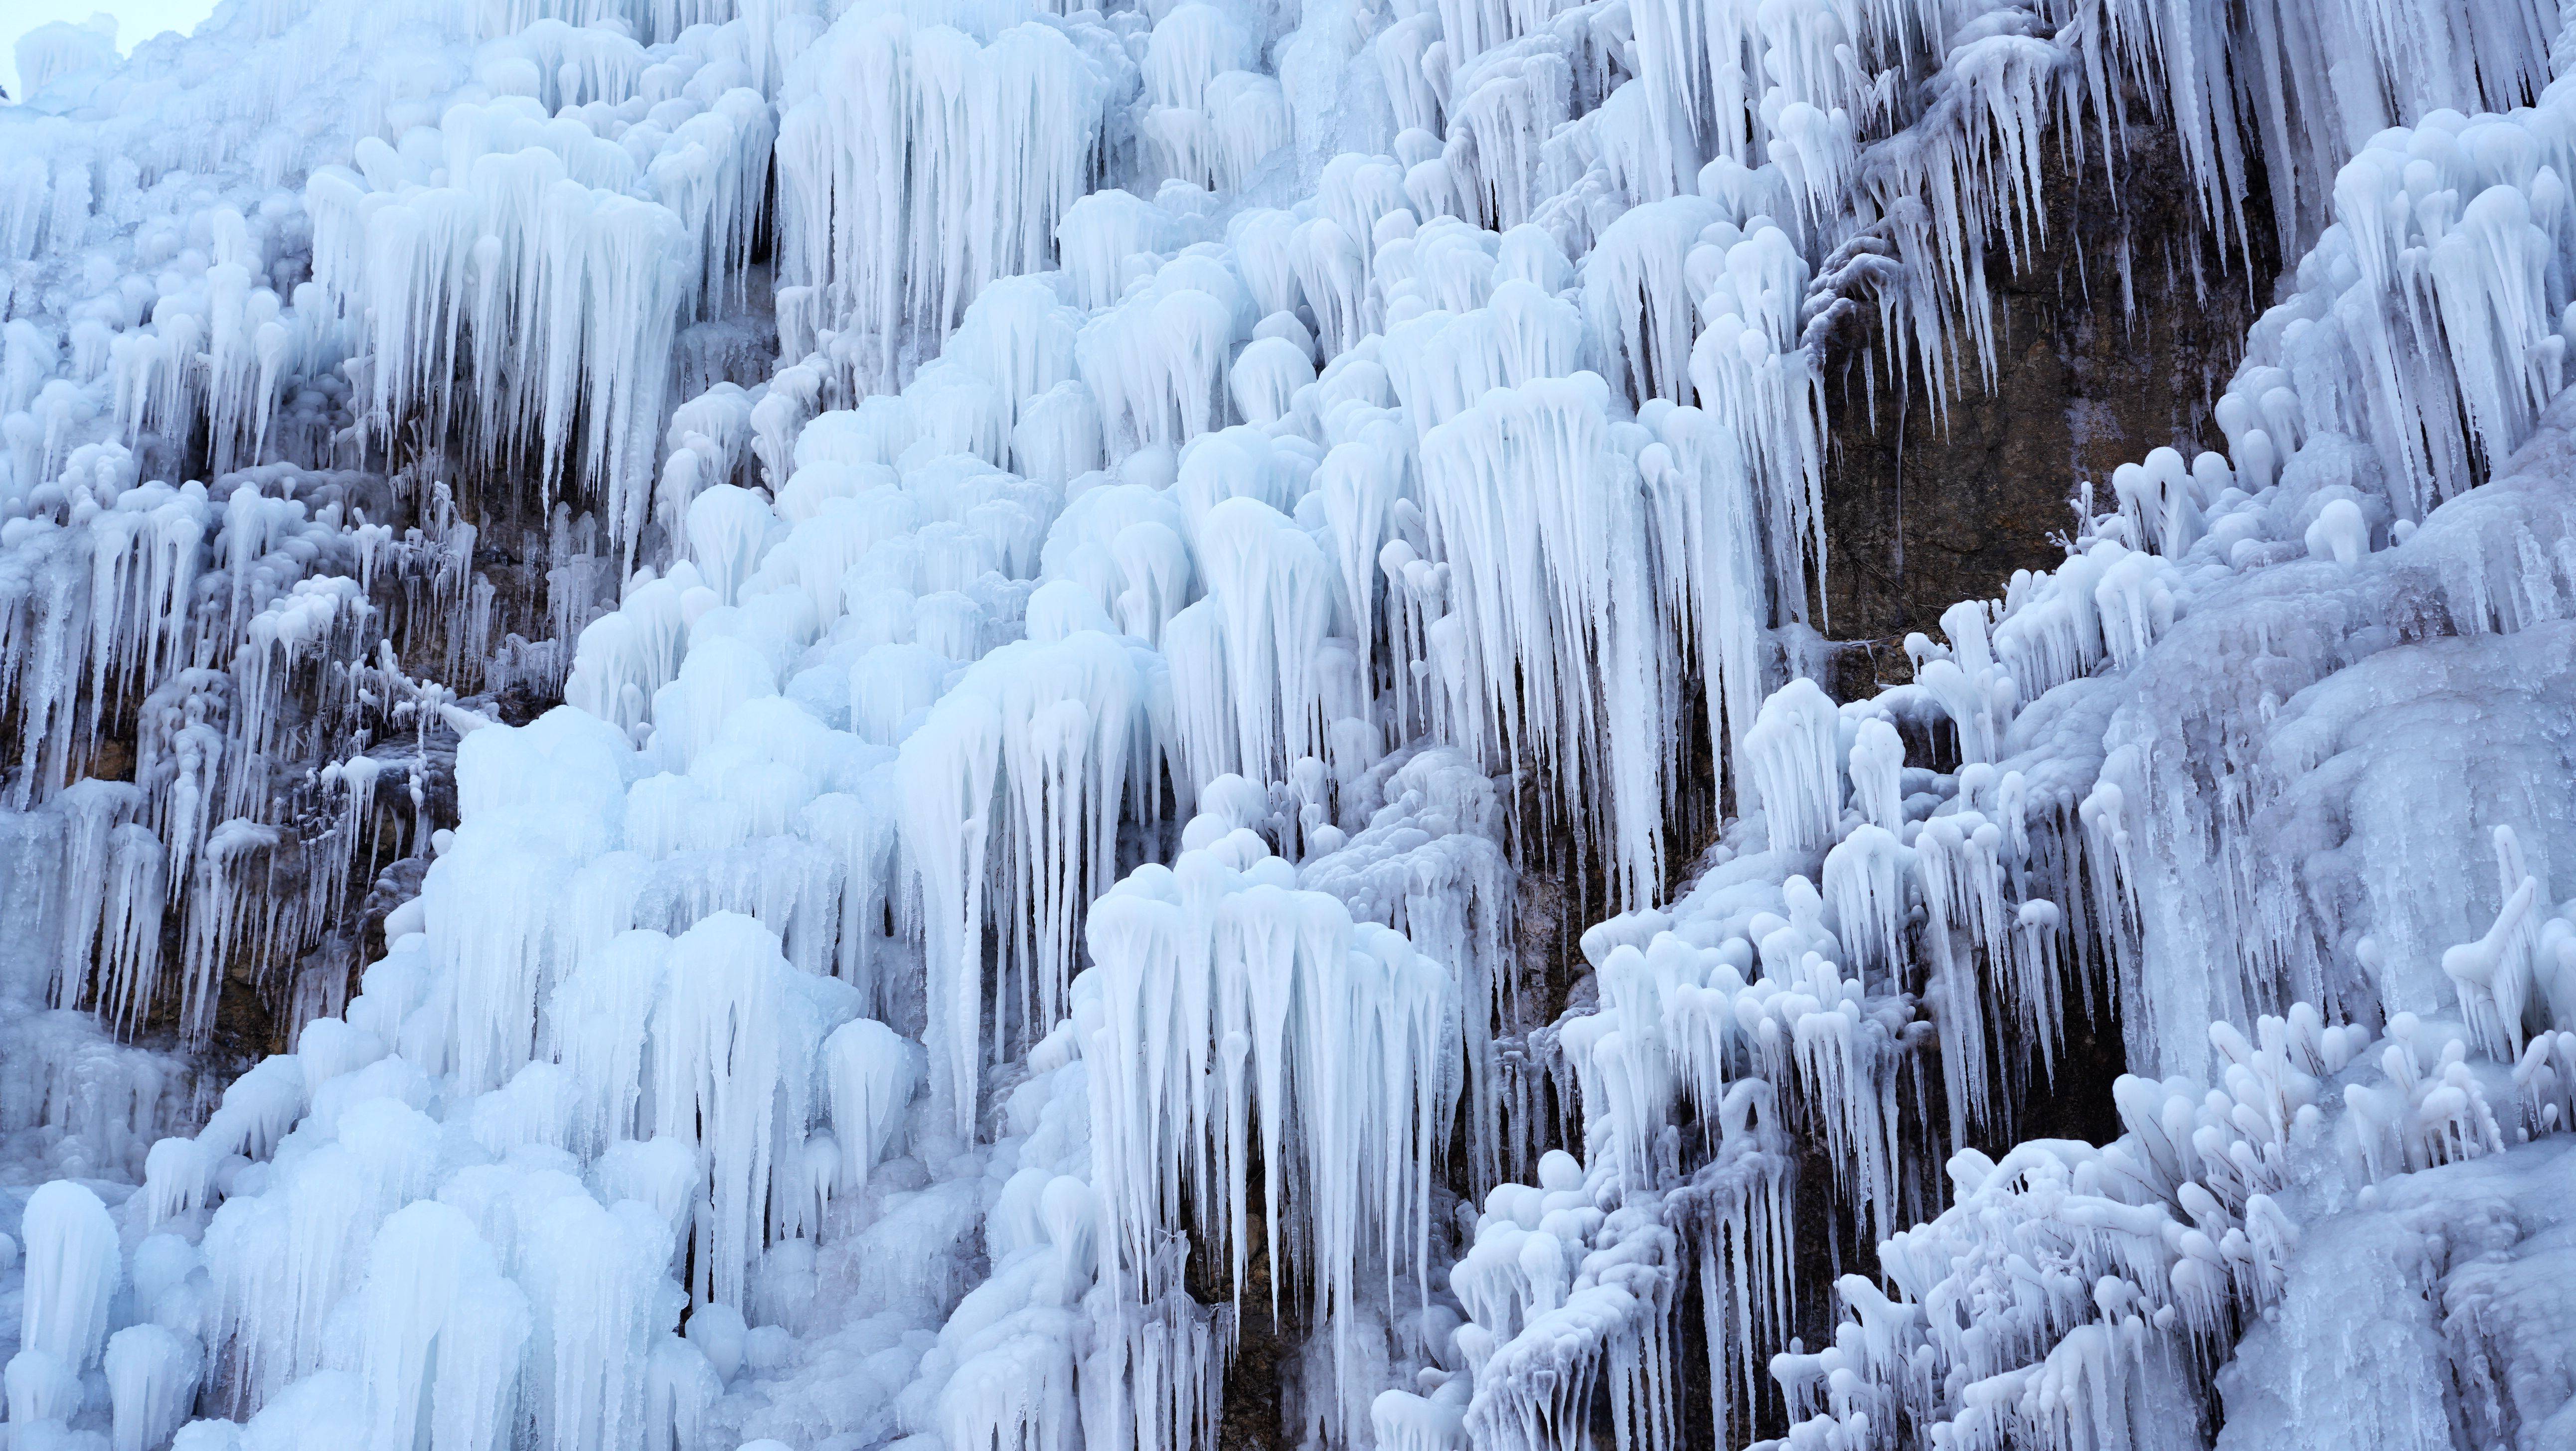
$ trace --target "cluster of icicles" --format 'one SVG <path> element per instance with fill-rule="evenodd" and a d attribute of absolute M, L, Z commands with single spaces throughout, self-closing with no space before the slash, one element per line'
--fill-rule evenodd
<path fill-rule="evenodd" d="M 559 687 L 574 634 L 616 576 L 615 498 L 598 497 L 599 519 L 558 504 L 524 556 L 547 584 L 546 616 L 514 618 L 476 571 L 477 527 L 459 519 L 438 458 L 389 472 L 384 446 L 395 433 L 470 424 L 487 462 L 546 456 L 606 485 L 632 467 L 649 484 L 677 332 L 692 318 L 737 306 L 774 123 L 759 85 L 772 52 L 744 26 L 662 26 L 674 39 L 646 48 L 623 31 L 400 5 L 249 9 L 222 22 L 251 64 L 215 74 L 164 47 L 106 74 L 74 67 L 71 115 L 14 110 L 0 234 L 10 298 L 0 330 L 0 718 L 7 722 L 7 839 L 31 863 L 31 920 L 60 950 L 11 956 L 8 995 L 63 1012 L 8 1028 L 31 1082 L 0 1114 L 10 1130 L 71 1128 L 104 1097 L 135 1127 L 112 1142 L 76 1131 L 54 1147 L 58 1171 L 139 1173 L 145 1143 L 203 1110 L 189 1074 L 85 1029 L 78 1009 L 119 1035 L 167 1025 L 184 1046 L 206 1041 L 228 980 L 248 979 L 291 1029 L 346 1000 L 365 865 L 425 850 L 458 691 Z M 496 396 L 449 396 L 459 366 L 514 381 Z M 193 457 L 212 481 L 168 484 Z M 304 172 L 313 153 L 348 162 Z"/>
<path fill-rule="evenodd" d="M 1282 1413 L 1338 1445 L 1573 1448 L 1605 1409 L 1623 1447 L 1676 1444 L 1684 1288 L 1694 1275 L 1720 1435 L 1785 1402 L 1792 1446 L 2112 1440 L 2151 1365 L 2184 1379 L 2283 1278 L 2285 1164 L 2330 1142 L 2360 1181 L 2501 1151 L 2576 1114 L 2576 925 L 2505 833 L 2501 916 L 2378 908 L 2360 945 L 2259 850 L 2211 861 L 2176 759 L 2211 742 L 2278 801 L 2380 691 L 2323 692 L 2280 719 L 2204 668 L 2259 636 L 2317 682 L 2376 667 L 2403 570 L 2458 626 L 2541 659 L 2575 592 L 2556 500 L 2501 475 L 2560 387 L 2576 230 L 2563 90 L 2492 116 L 2547 72 L 2524 6 L 2470 5 L 2441 54 L 2374 46 L 2387 16 L 2211 5 L 2197 17 L 2304 119 L 2263 143 L 2284 236 L 2320 234 L 2217 409 L 2227 451 L 2124 467 L 2062 566 L 1950 611 L 1904 685 L 1840 706 L 1777 665 L 1821 550 L 1824 392 L 1808 337 L 1853 306 L 1944 387 L 1961 353 L 1993 368 L 1984 253 L 2036 235 L 2043 146 L 2109 145 L 2121 77 L 2154 76 L 2213 225 L 2242 237 L 2238 87 L 2142 14 L 1962 5 L 1324 6 L 1295 27 L 1213 0 L 1074 14 L 875 3 L 352 5 L 237 5 L 211 34 L 254 59 L 213 77 L 166 49 L 103 72 L 48 58 L 75 98 L 0 175 L 0 258 L 12 267 L 0 388 L 0 663 L 14 851 L 51 861 L 38 960 L 0 967 L 14 1014 L 0 1109 L 143 1185 L 117 1207 L 66 1181 L 30 1199 L 8 1413 L 19 1446 L 104 1429 L 120 1448 L 987 1446 L 1212 1446 L 1229 1358 L 1250 1323 L 1295 1326 Z M 345 911 L 361 840 L 420 852 L 433 727 L 454 745 L 458 818 L 351 1001 L 324 992 L 192 1134 L 155 1057 L 103 1039 L 165 1011 L 201 1039 L 232 961 L 293 955 Z M 503 727 L 416 675 L 495 685 L 489 590 L 445 485 L 518 479 L 556 514 L 549 715 Z M 1986 1156 L 2072 1016 L 2116 1006 L 2129 1043 L 2121 1141 Z M 1584 935 L 1590 995 L 1542 1026 L 1514 968 L 1514 863 L 1602 871 L 1622 915 Z M 1793 1354 L 1798 1192 L 1882 1250 L 1831 1347 Z M 780 365 L 674 403 L 674 362 L 771 304 Z M 1679 802 L 1743 803 L 1685 899 L 1655 911 Z M 2364 91 L 2401 99 L 2419 122 L 2340 155 Z M 328 807 L 331 848 L 281 897 L 274 859 Z M 101 740 L 139 719 L 132 782 L 90 780 Z M 2070 1270 L 2020 1276 L 2014 1236 L 2058 1243 Z M 1833 1182 L 1796 1182 L 1792 1135 L 1824 1141 Z M 2327 60 L 2359 57 L 2377 85 L 2326 89 Z"/>
<path fill-rule="evenodd" d="M 1654 1249 L 1600 1216 L 1544 1222 L 1497 1190 L 1452 1281 L 1478 1275 L 1458 1344 L 1475 1380 L 1382 1403 L 1381 1428 L 1499 1444 L 1575 1445 L 1586 1387 L 1604 1374 L 1647 1431 L 1671 1424 L 1673 1384 L 1639 1372 L 1668 1356 L 1674 1294 L 1699 1277 L 1717 1424 L 1752 1425 L 1762 1350 L 1793 1423 L 1779 1447 L 1837 1451 L 1891 1444 L 2207 1445 L 2207 1381 L 2245 1320 L 2279 1300 L 2299 1229 L 2275 1196 L 2296 1180 L 2309 1213 L 2370 1201 L 2368 1185 L 2564 1131 L 2576 1002 L 2576 912 L 2554 900 L 2512 824 L 2487 829 L 2454 805 L 2484 760 L 2511 761 L 2567 679 L 2576 525 L 2562 477 L 2569 225 L 2563 82 L 2532 113 L 2431 119 L 2378 137 L 2340 176 L 2335 215 L 2216 408 L 2229 455 L 2158 452 L 2113 476 L 2114 511 L 2091 518 L 2064 566 L 1944 615 L 1947 644 L 1911 639 L 1914 681 L 1838 707 L 1803 681 L 1771 694 L 1743 746 L 1758 813 L 1734 824 L 1689 895 L 1666 911 L 1625 914 L 1586 933 L 1599 1005 L 1556 1029 L 1580 1085 L 1596 1204 L 1666 1204 Z M 1836 1200 L 1878 1262 L 1836 1284 L 1847 1317 L 1824 1350 L 1790 1352 L 1777 1187 L 1732 1167 L 1729 1150 L 1774 1111 L 1829 1143 Z M 2032 1140 L 1992 1158 L 1969 1143 L 2010 1140 L 2020 1077 L 2052 1072 L 2059 1023 L 2116 1006 L 2138 1076 L 2119 1081 L 2116 1143 Z M 2445 866 L 2289 858 L 2322 822 L 2398 833 Z M 2426 607 L 2456 647 L 2420 661 L 2389 626 Z M 2467 779 L 2400 759 L 2434 734 L 2466 744 Z M 2557 841 L 2551 807 L 2497 798 L 2501 816 Z M 2212 661 L 2275 660 L 2259 681 L 2224 680 Z M 1925 741 L 1956 753 L 1945 775 L 1906 764 Z M 2546 1413 L 2545 1392 L 2502 1392 L 2507 1416 Z M 2195 770 L 2235 777 L 2241 799 L 2216 804 Z M 2491 691 L 2497 708 L 2463 716 L 2446 691 Z M 1732 1218 L 1716 1233 L 1700 1197 L 1714 1181 Z M 1908 1047 L 1937 1044 L 1937 1096 Z M 1523 1248 L 1534 1229 L 1563 1242 L 1561 1255 Z M 1946 1187 L 1913 1177 L 1946 1160 Z M 2495 481 L 2464 493 L 2482 459 Z"/>

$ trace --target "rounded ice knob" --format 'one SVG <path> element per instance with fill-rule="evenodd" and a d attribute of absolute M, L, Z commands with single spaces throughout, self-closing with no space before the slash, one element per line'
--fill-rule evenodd
<path fill-rule="evenodd" d="M 701 1307 L 691 1314 L 684 1331 L 686 1339 L 703 1353 L 721 1381 L 730 1381 L 743 1362 L 748 1329 L 740 1312 L 732 1306 L 717 1302 Z"/>
<path fill-rule="evenodd" d="M 2338 498 L 2326 503 L 2305 533 L 2305 542 L 2311 557 L 2351 565 L 2370 552 L 2370 527 L 2359 506 L 2350 498 Z"/>

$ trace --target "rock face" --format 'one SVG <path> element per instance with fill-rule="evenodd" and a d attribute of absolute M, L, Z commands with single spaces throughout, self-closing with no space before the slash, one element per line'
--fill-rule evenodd
<path fill-rule="evenodd" d="M 1822 631 L 1852 648 L 1837 652 L 1836 694 L 1847 699 L 1910 675 L 1901 642 L 1909 631 L 1936 632 L 1939 613 L 1958 600 L 1999 595 L 2015 569 L 2050 567 L 2063 553 L 2051 540 L 2072 528 L 2069 481 L 2092 480 L 2106 509 L 2109 471 L 2163 445 L 2193 453 L 2221 444 L 2209 407 L 2236 365 L 2247 329 L 2270 299 L 2260 295 L 2280 269 L 2277 240 L 2249 213 L 2251 262 L 2207 237 L 2169 133 L 2137 134 L 2113 173 L 2097 153 L 2073 161 L 2051 152 L 2038 249 L 2017 263 L 2000 250 L 1990 255 L 1986 283 L 1997 304 L 1992 380 L 1982 379 L 1972 350 L 1953 360 L 1953 393 L 1937 398 L 1916 369 L 1892 380 L 1878 327 L 1844 336 L 1825 360 L 1830 418 Z"/>
<path fill-rule="evenodd" d="M 1940 636 L 1939 614 L 1961 600 L 2000 597 L 2015 571 L 2056 566 L 2090 481 L 2096 513 L 2111 507 L 2110 471 L 2169 445 L 2189 456 L 2224 444 L 2210 410 L 2236 364 L 2282 259 L 2267 217 L 2249 213 L 2246 251 L 2219 247 L 2200 223 L 2171 133 L 2138 131 L 2114 170 L 2099 156 L 2050 155 L 2035 247 L 2016 258 L 1999 249 L 1989 256 L 1985 283 L 1995 301 L 1995 353 L 1988 377 L 1971 349 L 1952 359 L 1948 392 L 1936 393 L 1916 367 L 1891 380 L 1887 339 L 1875 320 L 1837 336 L 1826 356 L 1829 449 L 1825 480 L 1826 557 L 1821 594 L 1809 607 L 1827 641 L 1825 683 L 1839 700 L 1859 699 L 1913 675 L 1902 641 L 1912 631 Z M 2105 1003 L 2097 1017 L 2071 1011 L 2060 1028 L 2065 1048 L 2052 1076 L 2035 1076 L 2013 1115 L 2021 1137 L 2107 1139 L 2120 1132 L 2111 1086 L 2126 1067 L 2116 1013 Z"/>

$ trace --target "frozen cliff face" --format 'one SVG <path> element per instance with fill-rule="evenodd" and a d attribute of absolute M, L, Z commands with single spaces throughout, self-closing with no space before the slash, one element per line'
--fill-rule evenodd
<path fill-rule="evenodd" d="M 73 30 L 39 32 L 0 126 L 0 1349 L 10 1448 L 1149 1451 L 1251 1440 L 1359 1448 L 2551 1446 L 2569 1418 L 2560 1163 L 2576 1092 L 2576 400 L 2563 391 L 2576 283 L 2576 49 L 2547 0 L 2228 4 L 1200 1 L 1103 10 L 861 0 L 230 0 L 200 32 L 115 58 Z M 2168 446 L 2046 486 L 2070 502 L 2055 542 L 1903 642 L 1883 688 L 1836 646 L 1834 565 L 1855 441 L 2012 389 L 2042 257 L 2069 315 L 2129 328 L 2141 295 L 2255 316 Z"/>

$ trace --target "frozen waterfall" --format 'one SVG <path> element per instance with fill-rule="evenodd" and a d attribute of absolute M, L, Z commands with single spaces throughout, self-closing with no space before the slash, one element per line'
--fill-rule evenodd
<path fill-rule="evenodd" d="M 199 31 L 116 51 L 87 26 L 32 32 L 0 130 L 0 1319 L 7 1451 L 1551 1451 L 2565 1447 L 2576 1403 L 2576 12 L 2542 0 L 1101 0 L 228 0 Z M 2110 329 L 2143 328 L 2140 295 L 2249 298 L 2255 322 L 2167 444 L 2056 489 L 2055 543 L 1853 669 L 1826 602 L 1852 440 L 1987 399 L 2026 349 L 2009 297 L 2089 197 L 2151 171 L 2176 214 L 2113 207 L 2054 286 Z"/>

